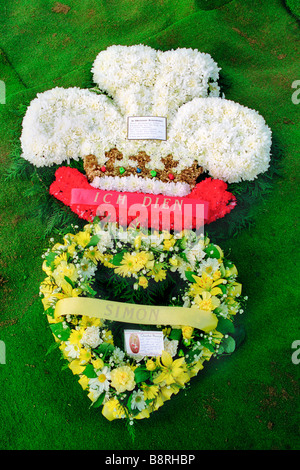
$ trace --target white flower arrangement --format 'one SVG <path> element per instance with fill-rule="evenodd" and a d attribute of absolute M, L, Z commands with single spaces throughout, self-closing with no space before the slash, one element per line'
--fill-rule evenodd
<path fill-rule="evenodd" d="M 123 191 L 140 192 L 152 194 L 163 194 L 167 196 L 174 196 L 181 197 L 190 193 L 190 186 L 186 183 L 177 182 L 175 183 L 171 182 L 167 183 L 157 180 L 154 181 L 149 178 L 140 178 L 135 175 L 131 175 L 127 177 L 114 177 L 112 176 L 96 177 L 90 185 L 98 189 L 107 190 L 113 189 L 117 191 Z"/>
<path fill-rule="evenodd" d="M 162 157 L 172 154 L 177 163 L 176 172 L 190 167 L 196 160 L 211 176 L 231 183 L 254 179 L 269 168 L 272 133 L 262 117 L 255 111 L 232 101 L 219 97 L 220 90 L 217 82 L 220 70 L 209 54 L 204 54 L 192 49 L 180 49 L 162 52 L 143 45 L 131 46 L 112 46 L 99 53 L 92 67 L 93 77 L 102 93 L 76 88 L 56 88 L 37 95 L 28 108 L 23 120 L 23 129 L 21 138 L 22 156 L 37 166 L 60 164 L 71 159 L 79 160 L 90 154 L 95 155 L 100 166 L 105 164 L 107 160 L 105 153 L 116 147 L 123 155 L 123 159 L 117 163 L 125 168 L 132 163 L 130 157 L 144 150 L 152 159 L 146 165 L 146 169 L 163 170 Z M 133 182 L 139 191 L 168 194 L 185 195 L 191 190 L 189 185 L 174 186 L 175 182 L 161 184 L 155 177 L 149 181 L 140 175 L 137 182 L 125 176 L 109 178 L 105 175 L 95 182 L 93 186 L 131 192 Z M 167 140 L 127 140 L 127 116 L 163 116 L 167 118 Z"/>

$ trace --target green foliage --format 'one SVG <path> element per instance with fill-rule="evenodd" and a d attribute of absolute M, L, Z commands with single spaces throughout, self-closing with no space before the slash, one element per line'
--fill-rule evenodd
<path fill-rule="evenodd" d="M 71 331 L 69 327 L 65 327 L 62 321 L 58 323 L 56 323 L 50 324 L 50 328 L 52 332 L 59 340 L 63 341 L 67 341 L 70 335 Z"/>
<path fill-rule="evenodd" d="M 150 376 L 150 372 L 143 367 L 139 366 L 134 370 L 135 380 L 136 383 L 140 383 L 146 381 Z"/>
<path fill-rule="evenodd" d="M 300 19 L 300 5 L 299 0 L 285 0 L 285 3 L 289 11 L 293 14 L 299 19 Z"/>

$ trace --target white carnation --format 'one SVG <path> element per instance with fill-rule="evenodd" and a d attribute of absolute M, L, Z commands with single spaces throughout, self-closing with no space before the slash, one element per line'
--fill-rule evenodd
<path fill-rule="evenodd" d="M 86 328 L 81 340 L 81 342 L 83 346 L 87 346 L 94 349 L 95 348 L 103 341 L 100 337 L 100 331 L 99 327 L 93 326 L 91 326 Z"/>

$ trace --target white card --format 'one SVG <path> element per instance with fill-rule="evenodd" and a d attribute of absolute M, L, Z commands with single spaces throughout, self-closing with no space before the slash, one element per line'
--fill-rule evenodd
<path fill-rule="evenodd" d="M 167 140 L 167 120 L 165 117 L 145 116 L 146 117 L 138 116 L 128 117 L 127 128 L 127 138 L 130 140 Z"/>
<path fill-rule="evenodd" d="M 161 356 L 162 352 L 164 348 L 163 339 L 163 331 L 155 331 L 133 330 L 124 330 L 125 344 L 125 349 L 128 355 L 135 356 Z"/>

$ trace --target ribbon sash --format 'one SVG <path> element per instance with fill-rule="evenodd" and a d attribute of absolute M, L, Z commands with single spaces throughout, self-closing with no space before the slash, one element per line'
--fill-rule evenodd
<path fill-rule="evenodd" d="M 157 325 L 167 325 L 190 326 L 204 331 L 209 332 L 216 328 L 218 321 L 217 316 L 210 311 L 199 310 L 196 306 L 191 308 L 183 307 L 140 305 L 92 298 L 78 297 L 72 297 L 59 300 L 56 304 L 55 313 L 55 317 L 66 315 L 84 315 L 97 318 L 136 324 Z"/>
<path fill-rule="evenodd" d="M 101 216 L 108 212 L 111 221 L 114 221 L 118 212 L 119 222 L 127 224 L 127 216 L 139 217 L 140 222 L 147 220 L 151 220 L 151 226 L 156 227 L 161 218 L 162 229 L 170 230 L 170 215 L 171 213 L 177 230 L 181 230 L 184 228 L 203 227 L 205 219 L 207 221 L 209 210 L 209 203 L 201 199 L 182 197 L 178 197 L 148 194 L 100 190 L 95 188 L 91 189 L 72 188 L 71 195 L 71 204 L 85 205 L 91 207 L 97 207 L 97 215 Z"/>

